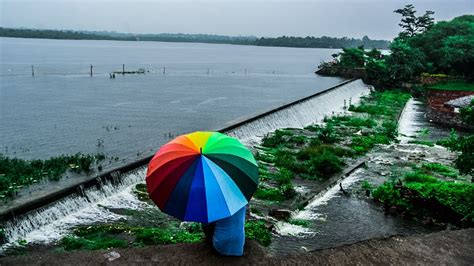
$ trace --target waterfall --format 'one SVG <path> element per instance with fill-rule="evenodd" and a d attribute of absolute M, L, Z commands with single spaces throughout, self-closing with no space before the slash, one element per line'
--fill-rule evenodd
<path fill-rule="evenodd" d="M 286 108 L 281 109 L 244 124 L 225 133 L 241 140 L 244 143 L 250 146 L 258 142 L 264 135 L 281 128 L 301 128 L 320 121 L 326 116 L 343 111 L 344 107 L 348 107 L 350 103 L 355 105 L 360 101 L 360 97 L 369 93 L 368 86 L 359 79 L 346 84 L 292 105 Z"/>
<path fill-rule="evenodd" d="M 71 195 L 49 205 L 11 220 L 5 224 L 5 236 L 8 243 L 0 247 L 0 254 L 8 247 L 17 244 L 21 239 L 31 243 L 48 243 L 59 239 L 70 231 L 74 226 L 90 224 L 96 222 L 104 222 L 117 220 L 124 217 L 111 212 L 107 208 L 145 209 L 149 205 L 138 200 L 132 192 L 133 186 L 144 181 L 146 168 L 142 167 L 118 177 L 113 181 L 107 181 L 100 185 L 100 188 L 90 188 L 81 190 L 81 193 Z M 224 132 L 239 139 L 249 146 L 259 141 L 263 136 L 280 128 L 291 127 L 303 127 L 322 120 L 326 116 L 343 111 L 350 103 L 356 104 L 360 101 L 360 97 L 369 93 L 369 88 L 360 80 L 356 80 L 290 105 L 285 108 L 281 108 L 243 124 L 231 130 Z M 331 192 L 336 189 L 332 188 Z"/>
<path fill-rule="evenodd" d="M 401 143 L 407 143 L 407 141 L 411 139 L 409 138 L 417 135 L 417 131 L 421 129 L 422 125 L 420 123 L 416 123 L 416 118 L 423 111 L 416 105 L 420 103 L 412 98 L 411 97 L 406 104 L 400 116 L 398 128 L 399 136 Z"/>
<path fill-rule="evenodd" d="M 21 240 L 24 240 L 29 243 L 47 243 L 59 239 L 64 236 L 73 226 L 89 224 L 95 222 L 103 222 L 117 220 L 123 217 L 109 211 L 108 208 L 117 208 L 142 209 L 149 205 L 138 200 L 131 191 L 135 184 L 143 181 L 145 177 L 145 168 L 141 167 L 113 180 L 103 182 L 99 187 L 84 189 L 81 193 L 71 195 L 49 205 L 26 214 L 9 221 L 5 225 L 5 236 L 8 244 L 0 247 L 0 254 L 5 249 Z"/>

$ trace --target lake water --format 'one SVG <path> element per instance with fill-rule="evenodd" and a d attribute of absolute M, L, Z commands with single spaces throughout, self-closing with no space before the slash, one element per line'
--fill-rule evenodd
<path fill-rule="evenodd" d="M 235 119 L 264 111 L 287 102 L 317 92 L 341 82 L 341 78 L 321 77 L 313 74 L 321 60 L 329 60 L 337 50 L 327 49 L 306 49 L 187 43 L 133 42 L 108 41 L 56 40 L 0 38 L 0 152 L 9 156 L 25 158 L 46 158 L 63 154 L 104 152 L 109 157 L 119 157 L 110 164 L 117 165 L 150 155 L 161 145 L 177 134 L 198 130 L 216 129 Z M 122 64 L 129 70 L 145 69 L 148 73 L 140 75 L 117 75 L 115 79 L 109 79 L 109 72 L 122 70 Z M 93 77 L 89 77 L 90 63 L 94 66 Z M 31 75 L 31 65 L 34 65 L 35 76 Z"/>

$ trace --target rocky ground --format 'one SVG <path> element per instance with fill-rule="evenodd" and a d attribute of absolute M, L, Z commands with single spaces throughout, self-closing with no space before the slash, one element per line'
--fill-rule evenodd
<path fill-rule="evenodd" d="M 425 265 L 472 265 L 474 261 L 474 229 L 465 229 L 461 230 L 445 231 L 423 235 L 414 235 L 401 237 L 397 236 L 383 239 L 374 239 L 334 248 L 296 254 L 289 256 L 281 257 L 268 255 L 265 249 L 252 240 L 247 242 L 244 256 L 238 258 L 218 256 L 205 243 L 153 246 L 138 248 L 67 252 L 59 251 L 37 252 L 39 253 L 0 258 L 0 265 L 76 265 L 117 264 L 160 264 L 164 265 L 177 264 L 271 264 L 336 265 L 373 265 L 377 264 L 404 265 L 408 264 Z"/>

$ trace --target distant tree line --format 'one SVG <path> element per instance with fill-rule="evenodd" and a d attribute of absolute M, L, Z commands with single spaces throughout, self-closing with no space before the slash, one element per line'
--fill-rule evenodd
<path fill-rule="evenodd" d="M 366 36 L 361 39 L 349 38 L 345 37 L 339 38 L 323 36 L 324 37 L 291 37 L 285 36 L 274 38 L 258 38 L 254 36 L 232 36 L 199 34 L 138 34 L 122 33 L 103 31 L 80 31 L 58 30 L 21 29 L 9 28 L 4 28 L 0 27 L 0 37 L 32 38 L 53 39 L 92 40 L 110 40 L 133 41 L 150 41 L 173 42 L 188 42 L 211 43 L 266 46 L 290 47 L 313 48 L 343 48 L 363 46 L 367 48 L 373 48 L 384 49 L 388 48 L 390 42 L 385 40 L 373 40 Z"/>
<path fill-rule="evenodd" d="M 321 37 L 293 37 L 281 36 L 283 37 L 271 38 L 260 38 L 255 41 L 255 45 L 262 46 L 271 46 L 294 47 L 317 48 L 346 48 L 363 46 L 367 48 L 387 49 L 390 43 L 389 41 L 383 40 L 373 40 L 366 36 L 361 39 L 350 38 L 344 37 L 340 38 L 323 36 Z"/>

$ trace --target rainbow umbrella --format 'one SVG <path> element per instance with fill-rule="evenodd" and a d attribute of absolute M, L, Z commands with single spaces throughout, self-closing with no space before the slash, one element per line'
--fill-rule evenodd
<path fill-rule="evenodd" d="M 196 132 L 180 136 L 160 148 L 149 164 L 146 179 L 147 189 L 151 198 L 162 211 L 181 220 L 208 223 L 231 216 L 247 204 L 258 186 L 258 169 L 257 164 L 251 152 L 236 139 L 217 132 Z"/>

